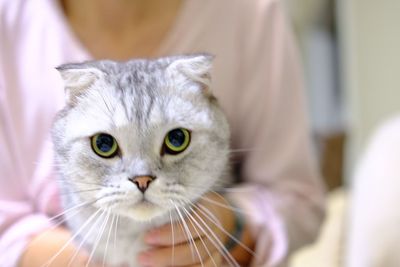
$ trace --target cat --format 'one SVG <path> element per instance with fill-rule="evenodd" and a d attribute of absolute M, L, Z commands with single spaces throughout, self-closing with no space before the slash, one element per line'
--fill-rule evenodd
<path fill-rule="evenodd" d="M 208 191 L 217 190 L 228 183 L 227 179 L 230 135 L 227 119 L 211 91 L 210 73 L 213 57 L 207 54 L 196 54 L 165 57 L 153 59 L 136 59 L 125 62 L 104 60 L 67 64 L 57 67 L 65 84 L 66 105 L 56 116 L 52 132 L 62 205 L 66 211 L 65 217 L 76 245 L 90 251 L 90 259 L 112 266 L 122 265 L 137 267 L 136 254 L 146 248 L 142 238 L 147 230 L 179 219 L 182 207 L 189 207 Z"/>

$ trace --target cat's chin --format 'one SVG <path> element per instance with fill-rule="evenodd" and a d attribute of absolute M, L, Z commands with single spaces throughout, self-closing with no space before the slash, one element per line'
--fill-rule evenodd
<path fill-rule="evenodd" d="M 153 220 L 158 217 L 165 215 L 165 207 L 164 209 L 160 206 L 155 204 L 148 201 L 142 201 L 140 202 L 128 207 L 124 207 L 119 211 L 122 213 L 126 216 L 136 221 L 141 222 L 148 222 Z"/>

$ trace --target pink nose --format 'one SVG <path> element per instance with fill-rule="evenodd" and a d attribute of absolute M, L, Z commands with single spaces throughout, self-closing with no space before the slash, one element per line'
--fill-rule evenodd
<path fill-rule="evenodd" d="M 155 177 L 149 176 L 135 176 L 134 178 L 130 178 L 129 180 L 136 184 L 136 185 L 141 192 L 144 193 L 147 189 L 148 188 L 150 183 L 155 179 Z"/>

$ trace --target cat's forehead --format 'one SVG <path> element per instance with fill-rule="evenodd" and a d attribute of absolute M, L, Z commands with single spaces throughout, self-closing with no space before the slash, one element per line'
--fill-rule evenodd
<path fill-rule="evenodd" d="M 104 131 L 109 129 L 122 128 L 131 128 L 142 129 L 145 131 L 149 128 L 175 126 L 192 128 L 195 127 L 208 127 L 211 122 L 211 116 L 207 103 L 200 98 L 178 93 L 172 88 L 164 87 L 141 87 L 128 83 L 128 87 L 114 87 L 110 84 L 104 83 L 88 94 L 86 100 L 81 102 L 79 111 L 84 118 L 88 128 L 94 131 Z M 171 84 L 168 86 L 175 86 Z"/>
<path fill-rule="evenodd" d="M 140 89 L 144 93 L 149 90 L 158 88 L 166 83 L 166 79 L 165 70 L 162 68 L 158 68 L 149 64 L 137 64 L 134 66 L 126 65 L 122 65 L 118 71 L 118 73 L 111 73 L 105 76 L 105 77 L 110 84 L 121 90 L 129 90 L 129 88 L 135 88 L 136 91 Z M 148 89 L 146 90 L 142 90 L 143 89 Z"/>
<path fill-rule="evenodd" d="M 171 62 L 157 61 L 144 61 L 136 60 L 125 64 L 120 64 L 108 61 L 96 63 L 96 67 L 104 74 L 99 75 L 92 86 L 85 91 L 76 103 L 77 105 L 74 116 L 79 117 L 72 121 L 85 121 L 79 128 L 83 130 L 82 135 L 86 135 L 117 128 L 124 128 L 128 127 L 145 130 L 156 127 L 172 126 L 192 128 L 197 127 L 208 127 L 212 122 L 212 118 L 209 99 L 202 92 L 202 84 L 189 78 L 174 67 L 166 68 Z"/>

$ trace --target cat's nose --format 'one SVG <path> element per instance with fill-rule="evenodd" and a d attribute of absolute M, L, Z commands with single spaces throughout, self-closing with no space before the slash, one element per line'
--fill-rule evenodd
<path fill-rule="evenodd" d="M 147 176 L 136 176 L 132 178 L 129 178 L 129 180 L 135 184 L 142 193 L 146 193 L 145 192 L 149 186 L 149 184 L 156 178 L 153 176 L 149 176 L 145 175 Z"/>

